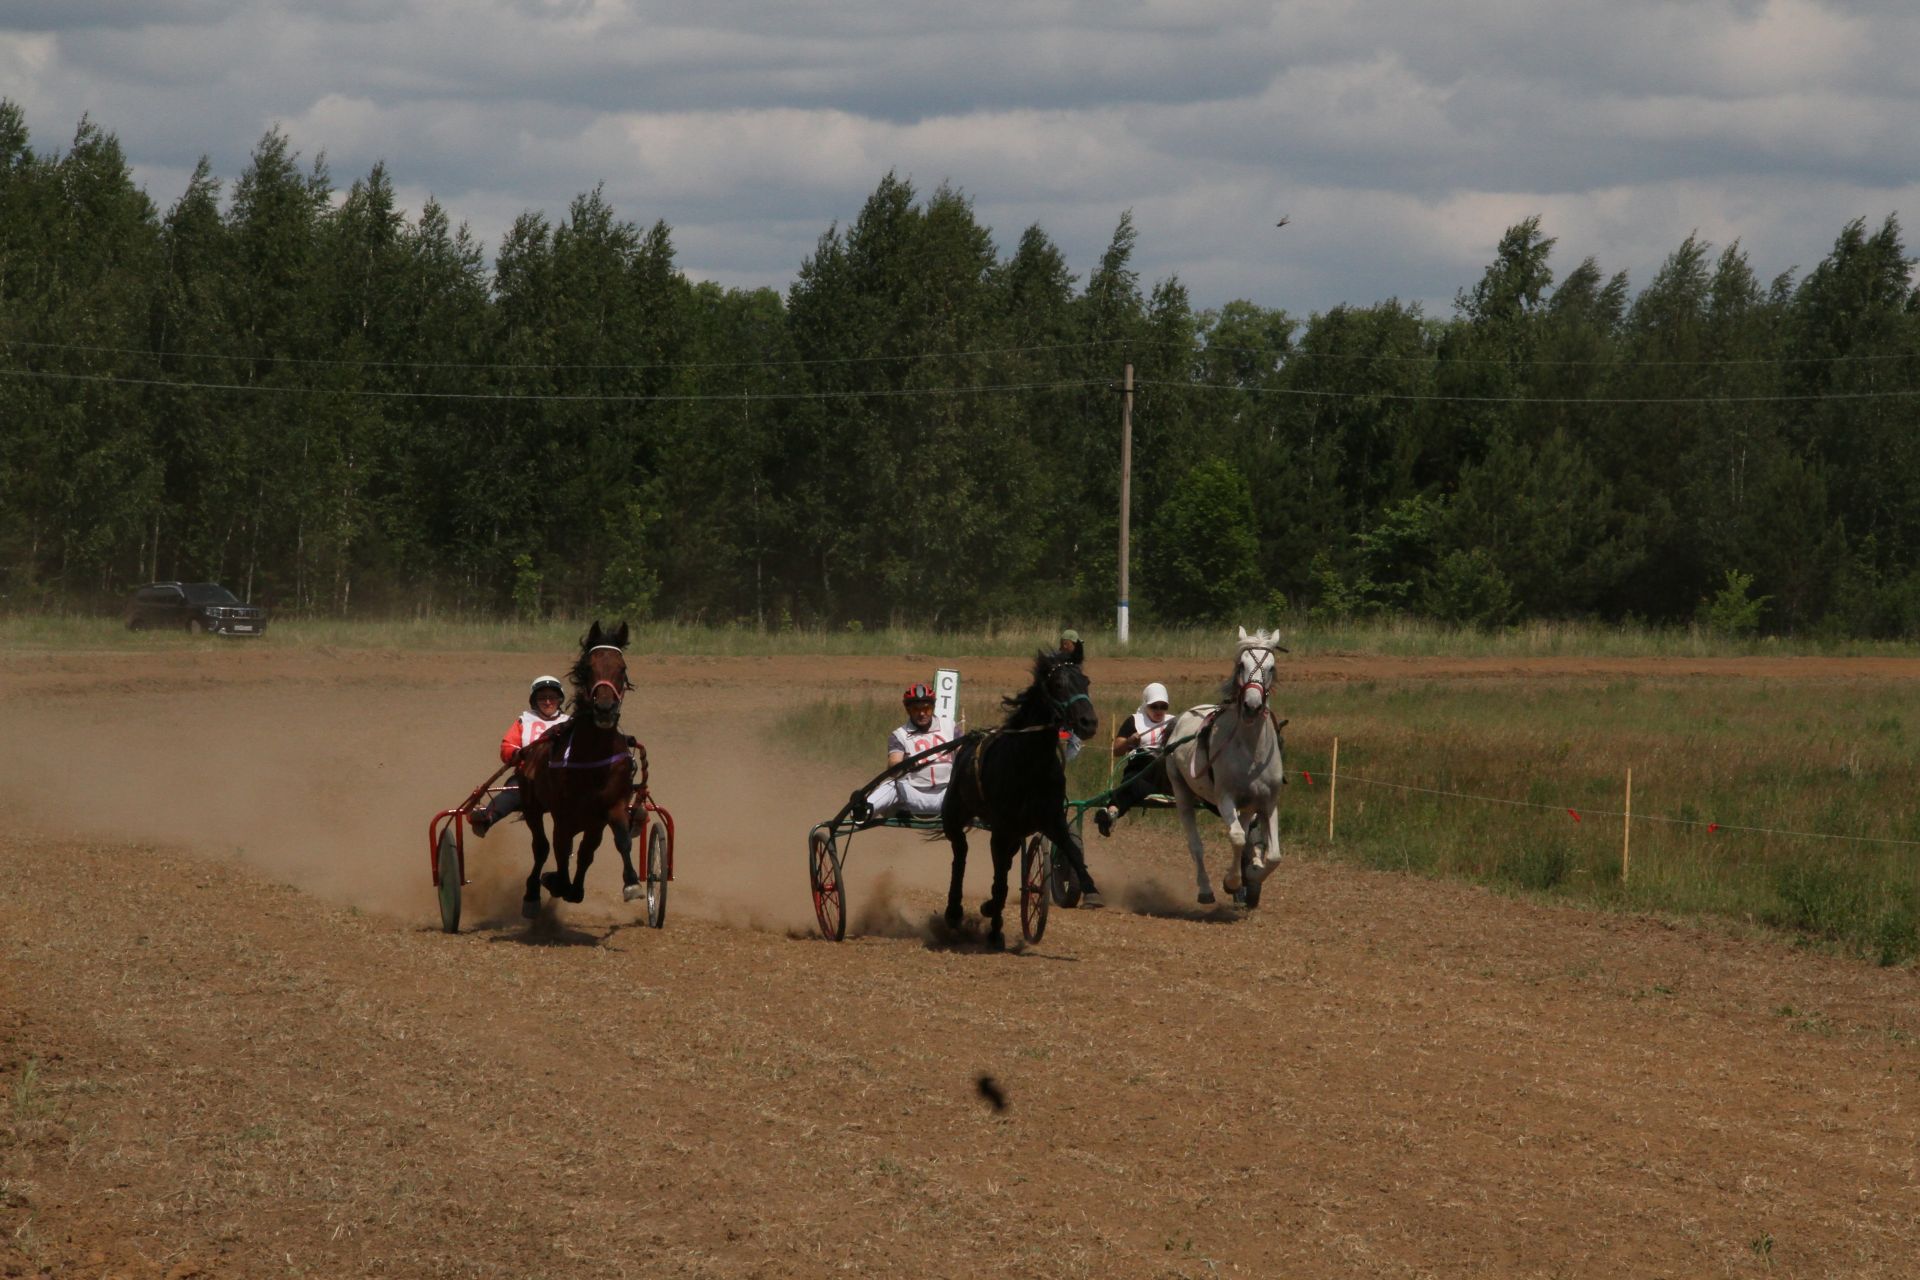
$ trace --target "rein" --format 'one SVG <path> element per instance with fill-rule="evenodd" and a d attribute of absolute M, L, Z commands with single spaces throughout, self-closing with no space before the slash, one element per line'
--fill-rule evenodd
<path fill-rule="evenodd" d="M 588 762 L 575 762 L 571 760 L 571 750 L 574 740 L 574 735 L 569 732 L 559 760 L 549 756 L 547 764 L 549 769 L 590 769 L 607 767 L 630 758 L 628 751 L 624 750 L 605 758 Z"/>

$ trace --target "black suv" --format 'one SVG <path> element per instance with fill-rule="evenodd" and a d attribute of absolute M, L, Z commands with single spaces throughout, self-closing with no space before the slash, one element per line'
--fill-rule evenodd
<path fill-rule="evenodd" d="M 127 613 L 127 627 L 136 630 L 151 627 L 185 629 L 194 634 L 259 635 L 266 630 L 267 614 L 264 608 L 241 603 L 232 593 L 218 584 L 163 582 L 141 587 L 135 592 Z"/>

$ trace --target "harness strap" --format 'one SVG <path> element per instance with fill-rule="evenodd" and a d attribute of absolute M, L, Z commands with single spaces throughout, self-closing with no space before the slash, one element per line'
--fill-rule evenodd
<path fill-rule="evenodd" d="M 622 760 L 626 760 L 631 758 L 627 753 L 623 752 L 604 759 L 590 762 L 573 762 L 569 760 L 555 761 L 549 758 L 548 769 L 590 769 L 610 766 Z"/>
<path fill-rule="evenodd" d="M 1222 706 L 1215 708 L 1207 717 L 1198 731 L 1167 745 L 1167 751 L 1187 741 L 1197 738 L 1199 742 L 1189 767 L 1189 775 L 1197 779 L 1204 773 L 1200 766 L 1203 755 L 1206 760 L 1205 774 L 1210 775 L 1212 767 L 1211 744 L 1211 732 L 1217 719 L 1226 708 Z M 1280 741 L 1284 722 L 1279 719 L 1270 702 L 1263 707 L 1267 719 L 1273 724 L 1277 746 Z"/>

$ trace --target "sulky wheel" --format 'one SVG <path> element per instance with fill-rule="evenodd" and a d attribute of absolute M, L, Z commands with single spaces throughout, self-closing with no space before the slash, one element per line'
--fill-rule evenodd
<path fill-rule="evenodd" d="M 1045 933 L 1050 906 L 1048 869 L 1051 859 L 1045 839 L 1037 834 L 1030 837 L 1021 850 L 1021 897 L 1020 902 L 1022 935 L 1029 944 L 1038 944 Z"/>
<path fill-rule="evenodd" d="M 664 823 L 654 823 L 652 827 L 647 846 L 646 894 L 647 920 L 649 926 L 657 929 L 663 927 L 667 908 L 669 856 L 668 839 Z"/>
<path fill-rule="evenodd" d="M 1045 845 L 1047 872 L 1047 882 L 1053 903 L 1067 909 L 1075 908 L 1081 900 L 1082 887 L 1063 853 L 1050 840 Z"/>
<path fill-rule="evenodd" d="M 460 921 L 462 901 L 462 870 L 454 821 L 449 821 L 440 834 L 437 848 L 439 885 L 438 893 L 443 929 L 449 933 L 457 933 Z"/>
<path fill-rule="evenodd" d="M 817 826 L 809 833 L 808 844 L 810 883 L 816 915 L 823 936 L 829 940 L 839 941 L 844 939 L 846 921 L 844 888 L 841 876 L 841 861 L 831 831 L 825 826 Z"/>

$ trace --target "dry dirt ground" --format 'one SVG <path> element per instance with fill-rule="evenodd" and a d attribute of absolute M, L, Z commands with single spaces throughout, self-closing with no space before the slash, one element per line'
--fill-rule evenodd
<path fill-rule="evenodd" d="M 532 673 L 525 657 L 275 650 L 272 641 L 134 653 L 1 656 L 0 1045 L 0 1275 L 261 1276 L 1911 1276 L 1920 1272 L 1920 1015 L 1914 970 L 1880 970 L 1719 929 L 1529 905 L 1467 887 L 1289 859 L 1256 914 L 1193 909 L 1186 855 L 1162 833 L 1131 831 L 1091 849 L 1113 907 L 1056 914 L 1040 946 L 1001 954 L 929 941 L 945 852 L 899 832 L 863 836 L 849 865 L 853 936 L 839 946 L 812 938 L 803 835 L 860 780 L 774 743 L 766 728 L 784 701 L 901 686 L 930 660 L 637 660 L 633 725 L 652 747 L 657 794 L 679 821 L 679 867 L 665 930 L 649 931 L 617 896 L 617 862 L 595 864 L 587 902 L 527 927 L 514 912 L 528 842 L 516 823 L 475 844 L 466 931 L 440 932 L 423 847 L 427 818 L 480 780 Z M 1912 663 L 1377 661 L 1327 659 L 1292 663 L 1289 679 L 1685 673 L 1708 679 L 1920 674 Z M 1112 687 L 1212 672 L 1110 662 L 1094 669 Z M 1017 683 L 1016 662 L 962 663 L 976 697 Z M 984 1073 L 1005 1090 L 1001 1111 L 975 1089 Z"/>

